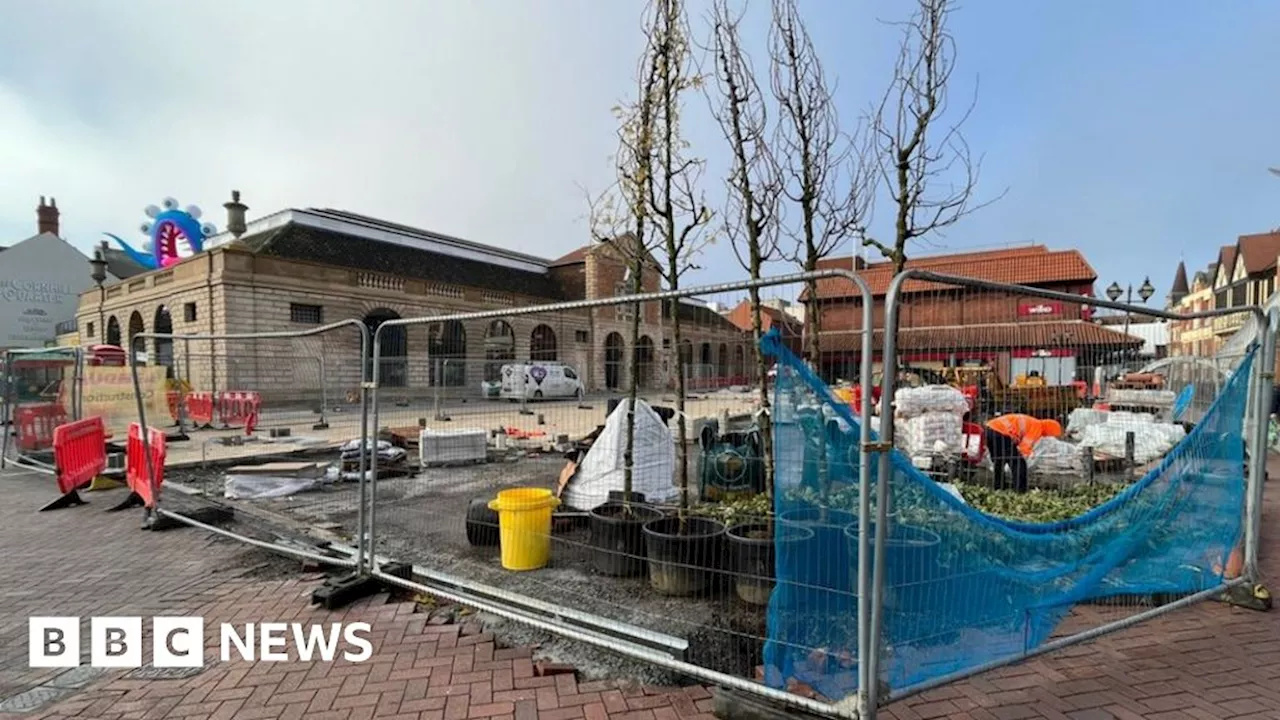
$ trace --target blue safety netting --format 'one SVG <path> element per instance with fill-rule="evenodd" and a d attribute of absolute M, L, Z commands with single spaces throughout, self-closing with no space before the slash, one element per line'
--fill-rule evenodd
<path fill-rule="evenodd" d="M 1075 604 L 1120 595 L 1188 594 L 1219 586 L 1228 555 L 1242 539 L 1245 486 L 1243 427 L 1253 353 L 1235 371 L 1201 421 L 1151 472 L 1106 503 L 1067 521 L 1037 524 L 1000 519 L 966 505 L 913 466 L 907 457 L 895 449 L 891 455 L 880 676 L 893 689 L 1023 654 L 1048 640 Z M 778 366 L 774 413 L 775 511 L 782 522 L 803 525 L 809 532 L 777 534 L 776 587 L 769 606 L 764 681 L 780 689 L 803 683 L 832 700 L 857 691 L 857 571 L 859 424 L 849 405 L 835 398 L 828 387 L 772 333 L 761 342 Z"/>

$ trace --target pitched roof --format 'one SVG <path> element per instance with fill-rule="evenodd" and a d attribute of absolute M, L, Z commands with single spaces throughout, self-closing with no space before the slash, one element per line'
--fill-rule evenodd
<path fill-rule="evenodd" d="M 1180 261 L 1175 272 L 1175 277 L 1170 289 L 1170 296 L 1174 298 L 1182 297 L 1189 293 L 1189 285 L 1184 261 Z"/>
<path fill-rule="evenodd" d="M 393 243 L 379 241 L 295 223 L 290 223 L 255 235 L 244 237 L 232 244 L 256 254 L 390 274 L 427 281 L 457 284 L 553 300 L 562 299 L 559 287 L 547 273 L 538 273 Z"/>
<path fill-rule="evenodd" d="M 1221 247 L 1214 271 L 1215 277 L 1219 269 L 1225 268 L 1228 275 L 1228 279 L 1234 268 L 1237 249 L 1237 245 L 1229 245 Z"/>
<path fill-rule="evenodd" d="M 1057 345 L 1071 347 L 1135 347 L 1143 345 L 1144 339 L 1081 320 L 1037 323 L 1009 323 L 980 325 L 902 328 L 899 333 L 897 347 L 901 350 L 936 350 L 952 348 L 981 349 L 1045 348 Z M 820 333 L 823 352 L 859 352 L 861 348 L 861 332 L 833 331 Z M 883 329 L 875 329 L 873 333 L 873 348 L 879 350 L 883 344 Z"/>
<path fill-rule="evenodd" d="M 1001 250 L 929 256 L 908 260 L 905 267 L 995 282 L 1034 286 L 1059 284 L 1072 282 L 1091 283 L 1096 280 L 1097 274 L 1078 250 L 1050 250 L 1042 244 Z M 886 294 L 895 274 L 892 262 L 869 263 L 859 274 L 868 284 L 874 297 Z M 833 278 L 818 281 L 818 295 L 820 299 L 855 297 L 858 293 L 853 283 L 847 280 Z M 818 262 L 821 269 L 854 269 L 854 258 L 834 258 Z M 944 287 L 930 282 L 911 280 L 904 285 L 903 292 L 919 292 Z"/>
<path fill-rule="evenodd" d="M 1239 252 L 1243 258 L 1246 272 L 1250 274 L 1260 273 L 1276 266 L 1277 258 L 1280 254 L 1280 231 L 1239 236 L 1238 242 Z"/>
<path fill-rule="evenodd" d="M 149 269 L 135 262 L 124 250 L 109 247 L 104 249 L 107 263 L 107 272 L 112 276 L 120 280 L 124 280 L 150 271 Z"/>
<path fill-rule="evenodd" d="M 555 267 L 583 263 L 592 246 L 582 246 L 561 257 L 550 262 L 549 267 Z"/>

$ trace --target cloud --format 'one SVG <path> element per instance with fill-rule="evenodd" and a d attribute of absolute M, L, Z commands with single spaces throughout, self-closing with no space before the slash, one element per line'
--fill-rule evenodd
<path fill-rule="evenodd" d="M 313 3 L 277 2 L 41 4 L 8 13 L 0 34 L 0 184 L 0 228 L 31 234 L 37 194 L 55 195 L 62 210 L 64 235 L 85 249 L 105 230 L 133 238 L 144 207 L 168 195 L 204 207 L 207 218 L 222 226 L 221 205 L 233 187 L 242 191 L 252 217 L 290 206 L 336 207 L 553 257 L 586 240 L 581 184 L 600 189 L 610 181 L 608 157 L 614 146 L 612 106 L 626 90 L 640 43 L 636 5 L 570 0 L 552 3 Z"/>

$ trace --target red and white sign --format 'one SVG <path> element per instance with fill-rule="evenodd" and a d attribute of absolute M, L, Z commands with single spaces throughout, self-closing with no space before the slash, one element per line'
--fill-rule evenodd
<path fill-rule="evenodd" d="M 1018 316 L 1029 317 L 1053 316 L 1062 314 L 1062 304 L 1058 302 L 1033 302 L 1018 304 Z"/>

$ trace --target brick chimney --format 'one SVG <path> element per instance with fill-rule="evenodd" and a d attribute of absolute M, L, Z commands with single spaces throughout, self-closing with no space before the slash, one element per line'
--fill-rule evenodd
<path fill-rule="evenodd" d="M 37 209 L 38 229 L 38 234 L 50 233 L 54 235 L 59 235 L 59 211 L 56 205 L 56 199 L 51 197 L 46 205 L 45 197 L 41 196 L 39 205 Z"/>

